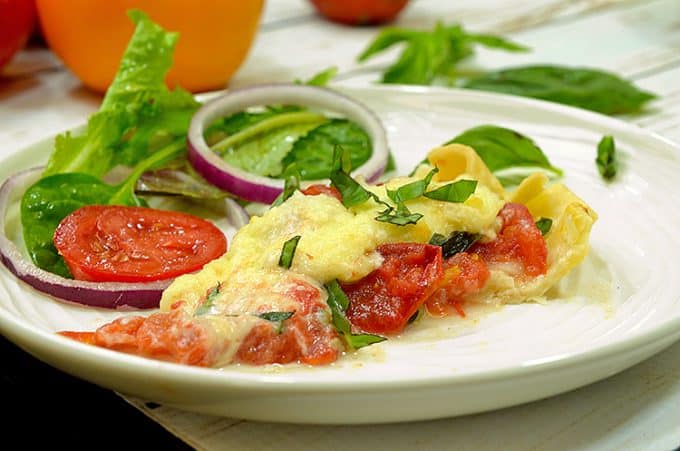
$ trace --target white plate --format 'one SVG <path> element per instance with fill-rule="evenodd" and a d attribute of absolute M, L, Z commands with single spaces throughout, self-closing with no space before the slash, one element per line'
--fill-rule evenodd
<path fill-rule="evenodd" d="M 680 338 L 680 253 L 677 178 L 680 173 L 680 148 L 652 134 L 622 122 L 584 111 L 531 100 L 469 91 L 380 87 L 372 88 L 341 88 L 374 109 L 385 123 L 400 172 L 406 172 L 432 148 L 470 127 L 486 123 L 506 126 L 532 137 L 566 174 L 565 182 L 597 211 L 600 218 L 593 229 L 591 254 L 580 268 L 570 275 L 559 298 L 547 302 L 510 306 L 462 320 L 456 318 L 415 330 L 407 337 L 374 345 L 325 368 L 283 367 L 204 369 L 159 362 L 88 346 L 54 335 L 57 330 L 90 330 L 122 313 L 82 308 L 45 297 L 15 279 L 4 267 L 0 272 L 0 332 L 36 357 L 69 373 L 120 392 L 191 411 L 256 420 L 313 423 L 376 423 L 430 419 L 496 409 L 553 395 L 608 377 L 654 354 Z M 596 145 L 603 133 L 615 136 L 622 165 L 619 177 L 612 184 L 601 181 L 594 162 Z M 46 158 L 51 146 L 47 140 L 4 160 L 0 166 L 0 179 Z"/>

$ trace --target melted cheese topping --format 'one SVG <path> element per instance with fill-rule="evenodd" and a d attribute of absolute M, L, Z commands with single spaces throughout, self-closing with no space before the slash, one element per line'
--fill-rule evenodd
<path fill-rule="evenodd" d="M 424 215 L 417 224 L 400 226 L 374 220 L 386 207 L 370 200 L 351 208 L 345 208 L 339 200 L 326 195 L 306 196 L 298 191 L 282 204 L 256 216 L 236 234 L 227 254 L 206 265 L 202 271 L 177 278 L 163 293 L 160 309 L 169 310 L 178 306 L 194 316 L 205 299 L 207 292 L 220 283 L 220 294 L 214 298 L 209 311 L 201 313 L 199 319 L 230 344 L 219 361 L 227 363 L 247 333 L 261 320 L 256 314 L 271 311 L 294 311 L 297 303 L 286 293 L 299 279 L 319 290 L 318 302 L 328 312 L 323 284 L 332 280 L 354 281 L 362 278 L 382 264 L 376 249 L 380 244 L 394 242 L 428 242 L 434 233 L 448 235 L 456 231 L 465 231 L 482 235 L 483 240 L 493 239 L 498 228 L 497 213 L 508 200 L 525 203 L 536 218 L 543 216 L 553 218 L 553 228 L 547 238 L 548 274 L 524 283 L 502 268 L 492 268 L 490 280 L 474 300 L 481 301 L 519 302 L 544 292 L 583 259 L 588 249 L 588 234 L 596 216 L 585 204 L 562 185 L 546 186 L 546 180 L 539 175 L 527 179 L 514 194 L 507 194 L 472 148 L 455 144 L 435 149 L 429 155 L 430 164 L 422 164 L 411 177 L 396 178 L 381 186 L 364 186 L 382 200 L 392 204 L 385 192 L 425 177 L 435 163 L 439 169 L 427 190 L 431 190 L 455 180 L 472 179 L 479 181 L 476 190 L 464 203 L 443 202 L 421 197 L 406 202 L 408 210 Z M 281 269 L 278 264 L 284 242 L 299 234 L 300 238 L 290 270 Z M 322 320 L 330 322 L 330 314 Z"/>

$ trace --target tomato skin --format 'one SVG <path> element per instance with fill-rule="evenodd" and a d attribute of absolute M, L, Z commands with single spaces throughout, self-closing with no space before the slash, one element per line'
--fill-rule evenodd
<path fill-rule="evenodd" d="M 363 332 L 385 335 L 393 335 L 402 331 L 419 308 L 438 287 L 443 274 L 441 248 L 433 245 L 414 243 L 392 243 L 379 246 L 378 251 L 384 259 L 380 267 L 358 282 L 341 285 L 350 301 L 346 315 L 352 326 Z"/>
<path fill-rule="evenodd" d="M 188 214 L 141 207 L 91 205 L 80 208 L 61 221 L 54 234 L 54 243 L 76 279 L 95 281 L 140 282 L 172 278 L 201 268 L 206 263 L 225 253 L 227 245 L 225 236 L 217 227 L 205 220 Z"/>
<path fill-rule="evenodd" d="M 477 243 L 470 248 L 468 252 L 477 253 L 489 264 L 513 262 L 518 263 L 522 266 L 522 273 L 518 274 L 519 277 L 534 277 L 547 273 L 547 248 L 543 237 L 527 207 L 517 203 L 508 203 L 501 210 L 498 215 L 502 222 L 502 227 L 496 239 L 487 243 Z"/>
<path fill-rule="evenodd" d="M 326 18 L 332 21 L 348 25 L 374 25 L 389 22 L 395 19 L 407 4 L 409 0 L 310 0 L 318 12 Z"/>
<path fill-rule="evenodd" d="M 36 22 L 36 10 L 34 0 L 4 0 L 0 2 L 0 69 L 11 60 L 16 53 L 24 47 L 28 39 L 34 31 Z"/>

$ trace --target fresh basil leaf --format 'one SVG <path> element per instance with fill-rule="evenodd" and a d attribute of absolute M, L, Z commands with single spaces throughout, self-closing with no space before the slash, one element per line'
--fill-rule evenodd
<path fill-rule="evenodd" d="M 575 68 L 552 65 L 537 65 L 512 68 L 489 73 L 462 83 L 463 88 L 497 92 L 540 99 L 574 106 L 610 115 L 639 112 L 645 104 L 657 96 L 639 89 L 630 82 L 612 73 L 590 68 Z"/>
<path fill-rule="evenodd" d="M 429 184 L 434 175 L 439 172 L 437 168 L 433 168 L 423 179 L 400 186 L 397 190 L 391 190 L 387 189 L 386 192 L 390 199 L 397 204 L 420 197 L 424 195 Z"/>
<path fill-rule="evenodd" d="M 479 239 L 479 235 L 467 232 L 459 231 L 453 233 L 448 237 L 441 234 L 434 233 L 428 244 L 436 245 L 442 247 L 442 257 L 446 259 L 451 257 L 456 254 L 467 250 Z"/>
<path fill-rule="evenodd" d="M 538 220 L 535 223 L 537 227 L 540 231 L 543 236 L 544 236 L 550 231 L 553 222 L 552 219 L 543 217 Z"/>
<path fill-rule="evenodd" d="M 436 200 L 455 203 L 461 203 L 468 199 L 475 191 L 478 181 L 462 179 L 442 186 L 434 190 L 430 191 L 424 193 L 424 196 L 431 199 Z"/>
<path fill-rule="evenodd" d="M 334 166 L 333 159 L 335 148 L 339 146 L 348 154 L 353 168 L 359 167 L 371 158 L 372 150 L 372 144 L 369 136 L 357 123 L 344 119 L 334 119 L 320 125 L 312 130 L 304 136 L 294 142 L 290 151 L 283 159 L 282 164 L 285 166 L 294 162 L 297 164 L 302 180 L 317 180 L 327 178 Z"/>
<path fill-rule="evenodd" d="M 283 322 L 291 317 L 295 313 L 294 311 L 290 312 L 273 311 L 271 312 L 267 312 L 257 315 L 260 318 L 274 323 L 275 327 L 275 331 L 278 336 L 283 332 L 284 324 Z"/>
<path fill-rule="evenodd" d="M 283 321 L 290 318 L 295 312 L 293 311 L 272 311 L 256 315 L 260 318 L 273 322 L 278 322 Z"/>
<path fill-rule="evenodd" d="M 610 135 L 604 135 L 598 144 L 597 151 L 596 164 L 599 172 L 602 177 L 607 180 L 611 180 L 616 176 L 618 169 L 618 163 L 614 138 Z"/>
<path fill-rule="evenodd" d="M 221 283 L 218 282 L 214 287 L 209 290 L 206 296 L 206 299 L 199 305 L 195 311 L 195 316 L 199 316 L 207 314 L 211 312 L 215 304 L 215 300 L 216 300 L 221 291 Z"/>
<path fill-rule="evenodd" d="M 300 189 L 300 176 L 295 164 L 288 166 L 284 172 L 284 187 L 281 194 L 275 199 L 271 205 L 273 207 L 280 205 L 293 195 L 296 191 Z"/>
<path fill-rule="evenodd" d="M 386 340 L 386 338 L 377 335 L 369 334 L 353 334 L 351 330 L 351 325 L 344 314 L 349 305 L 349 300 L 336 279 L 326 284 L 328 295 L 327 303 L 330 308 L 334 326 L 339 333 L 345 340 L 350 347 L 354 349 L 359 349 L 365 346 Z"/>
<path fill-rule="evenodd" d="M 389 210 L 382 212 L 377 216 L 374 219 L 380 222 L 385 222 L 400 226 L 404 226 L 410 224 L 415 224 L 424 216 L 419 213 L 411 213 L 403 204 L 399 204 L 397 209 L 390 208 Z"/>
<path fill-rule="evenodd" d="M 301 237 L 300 235 L 297 235 L 288 240 L 284 243 L 278 263 L 279 266 L 288 270 L 292 264 L 293 259 L 295 254 L 296 248 Z"/>
<path fill-rule="evenodd" d="M 422 84 L 427 85 L 441 78 L 449 79 L 448 84 L 455 78 L 454 68 L 458 62 L 474 53 L 474 45 L 479 44 L 494 49 L 510 51 L 522 51 L 526 48 L 496 36 L 467 33 L 459 24 L 447 25 L 439 23 L 430 31 L 424 31 L 390 27 L 383 28 L 376 37 L 358 57 L 358 62 L 363 62 L 395 45 L 400 44 L 404 46 L 396 62 L 391 65 L 382 76 L 382 83 Z"/>
<path fill-rule="evenodd" d="M 525 167 L 540 168 L 550 172 L 557 176 L 562 176 L 562 170 L 553 166 L 540 148 L 528 137 L 508 128 L 491 125 L 483 125 L 466 130 L 445 144 L 458 143 L 467 145 L 473 148 L 491 171 L 496 172 L 504 169 L 516 167 Z"/>
<path fill-rule="evenodd" d="M 365 202 L 373 196 L 349 175 L 341 171 L 332 171 L 330 178 L 331 182 L 331 186 L 336 188 L 340 193 L 342 197 L 342 202 L 345 207 L 349 207 L 361 204 Z"/>

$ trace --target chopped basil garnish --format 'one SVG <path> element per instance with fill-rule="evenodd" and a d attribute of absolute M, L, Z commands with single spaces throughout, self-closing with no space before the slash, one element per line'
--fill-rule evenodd
<path fill-rule="evenodd" d="M 477 181 L 473 180 L 462 179 L 455 182 L 444 185 L 432 191 L 423 193 L 425 197 L 435 200 L 457 203 L 461 203 L 468 199 L 474 192 L 477 185 Z"/>
<path fill-rule="evenodd" d="M 540 231 L 543 236 L 544 236 L 550 231 L 552 224 L 552 219 L 548 218 L 543 218 L 543 217 L 538 220 L 535 223 L 537 227 Z"/>
<path fill-rule="evenodd" d="M 610 180 L 615 177 L 618 167 L 618 162 L 616 156 L 615 142 L 613 137 L 611 135 L 603 136 L 597 147 L 597 157 L 595 161 L 599 172 L 602 177 L 607 180 Z"/>
<path fill-rule="evenodd" d="M 453 232 L 448 238 L 441 234 L 435 233 L 430 240 L 428 244 L 436 245 L 442 247 L 442 257 L 446 259 L 451 257 L 457 253 L 464 252 L 468 249 L 479 239 L 479 235 L 467 232 L 460 231 L 456 232 Z"/>
<path fill-rule="evenodd" d="M 284 188 L 282 192 L 274 201 L 271 205 L 273 207 L 280 205 L 293 195 L 300 187 L 300 175 L 294 163 L 285 168 L 284 175 Z"/>
<path fill-rule="evenodd" d="M 194 315 L 198 316 L 206 314 L 210 312 L 214 306 L 215 301 L 220 292 L 221 288 L 221 283 L 218 282 L 217 285 L 210 289 L 207 294 L 205 299 L 197 308 Z"/>
<path fill-rule="evenodd" d="M 432 177 L 438 172 L 438 168 L 433 168 L 427 175 L 425 178 L 407 184 L 400 187 L 396 190 L 386 190 L 388 197 L 398 205 L 408 200 L 411 200 L 419 197 L 425 194 L 427 187 L 431 181 Z"/>
<path fill-rule="evenodd" d="M 351 325 L 345 316 L 345 312 L 349 305 L 349 300 L 337 281 L 338 280 L 334 280 L 326 285 L 328 296 L 327 303 L 331 310 L 333 323 L 336 329 L 343 337 L 351 348 L 358 349 L 368 345 L 380 342 L 387 339 L 378 335 L 368 334 L 353 334 L 351 331 Z"/>
<path fill-rule="evenodd" d="M 279 260 L 278 265 L 283 268 L 287 269 L 291 266 L 298 243 L 301 237 L 302 236 L 298 235 L 290 239 L 285 242 L 282 248 L 282 251 Z"/>
<path fill-rule="evenodd" d="M 377 216 L 374 219 L 380 222 L 385 222 L 400 226 L 403 226 L 409 224 L 416 224 L 424 215 L 417 213 L 411 213 L 403 203 L 399 203 L 396 210 L 389 205 L 389 208 L 383 211 Z"/>
<path fill-rule="evenodd" d="M 295 312 L 275 311 L 270 311 L 272 312 L 267 312 L 257 315 L 260 318 L 271 322 L 275 324 L 275 329 L 276 333 L 280 335 L 283 330 L 283 322 L 291 317 Z"/>

